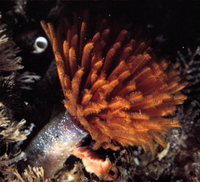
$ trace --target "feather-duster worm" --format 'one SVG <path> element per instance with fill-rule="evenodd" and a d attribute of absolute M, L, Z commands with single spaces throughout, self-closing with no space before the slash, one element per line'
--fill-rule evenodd
<path fill-rule="evenodd" d="M 185 85 L 179 77 L 178 64 L 170 65 L 166 59 L 158 59 L 152 51 L 148 44 L 142 41 L 129 40 L 127 31 L 123 29 L 113 41 L 114 34 L 108 25 L 106 19 L 102 20 L 95 34 L 91 39 L 87 39 L 87 30 L 88 26 L 86 18 L 81 21 L 81 26 L 78 26 L 78 17 L 74 14 L 74 24 L 72 27 L 67 19 L 62 19 L 56 31 L 51 23 L 41 22 L 52 46 L 56 61 L 58 73 L 63 92 L 65 98 L 64 105 L 70 118 L 76 126 L 89 133 L 95 142 L 92 150 L 96 150 L 100 148 L 116 150 L 121 146 L 126 146 L 141 145 L 146 152 L 149 148 L 154 155 L 155 151 L 155 142 L 165 147 L 166 143 L 162 135 L 167 133 L 169 127 L 180 127 L 178 120 L 165 117 L 173 113 L 176 109 L 176 105 L 182 104 L 186 97 L 179 92 Z"/>

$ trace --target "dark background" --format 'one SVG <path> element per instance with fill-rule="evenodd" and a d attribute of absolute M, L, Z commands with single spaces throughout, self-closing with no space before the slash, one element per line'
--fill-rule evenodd
<path fill-rule="evenodd" d="M 60 1 L 64 5 L 65 13 L 70 16 L 74 11 L 79 11 L 82 9 L 90 9 L 92 16 L 90 16 L 94 18 L 100 13 L 107 14 L 111 15 L 113 19 L 120 21 L 124 23 L 131 24 L 133 30 L 137 27 L 142 27 L 144 31 L 143 35 L 151 39 L 152 39 L 152 46 L 159 45 L 164 54 L 169 55 L 173 60 L 176 56 L 177 51 L 188 47 L 195 49 L 199 45 L 200 39 L 200 12 L 199 14 L 200 5 L 199 1 L 162 1 L 156 0 L 158 1 L 82 1 Z M 18 24 L 13 27 L 15 31 L 14 32 L 14 37 L 15 37 L 25 31 L 30 30 L 39 29 L 40 24 L 39 26 L 38 22 L 43 19 L 48 20 L 56 19 L 56 13 L 50 17 L 47 16 L 52 8 L 55 7 L 56 3 L 55 1 L 32 1 L 28 0 L 26 5 L 24 9 L 25 9 L 28 21 L 26 21 L 20 16 L 15 14 L 15 18 L 18 19 Z M 4 14 L 12 9 L 13 9 L 14 1 L 1 1 L 0 8 L 2 14 Z M 162 35 L 164 41 L 158 40 Z"/>

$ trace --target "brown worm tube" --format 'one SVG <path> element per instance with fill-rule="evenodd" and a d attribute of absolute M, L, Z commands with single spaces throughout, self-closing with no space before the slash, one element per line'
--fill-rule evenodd
<path fill-rule="evenodd" d="M 48 178 L 55 174 L 58 170 L 62 168 L 64 163 L 70 154 L 71 152 L 76 146 L 88 133 L 78 128 L 73 122 L 67 113 L 68 112 L 63 112 L 54 118 L 44 127 L 32 141 L 25 151 L 28 161 L 30 162 L 32 166 L 37 166 L 37 167 L 41 166 L 44 168 L 44 172 L 45 178 Z"/>

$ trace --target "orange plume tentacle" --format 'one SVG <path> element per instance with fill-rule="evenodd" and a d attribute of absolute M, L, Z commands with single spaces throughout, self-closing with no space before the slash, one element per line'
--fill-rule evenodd
<path fill-rule="evenodd" d="M 127 41 L 127 31 L 122 29 L 115 41 L 109 43 L 110 30 L 107 25 L 107 21 L 103 20 L 99 25 L 96 33 L 91 39 L 87 39 L 87 13 L 85 17 L 80 27 L 80 34 L 77 26 L 78 18 L 74 14 L 74 24 L 71 28 L 67 20 L 62 21 L 60 26 L 65 28 L 63 35 L 61 30 L 55 31 L 51 24 L 46 25 L 43 21 L 41 23 L 52 45 L 56 60 L 59 77 L 65 98 L 64 104 L 69 114 L 79 122 L 84 129 L 88 131 L 95 142 L 93 149 L 98 149 L 102 147 L 105 149 L 110 148 L 114 150 L 119 149 L 119 146 L 140 145 L 147 151 L 149 146 L 152 153 L 155 154 L 155 141 L 163 146 L 167 145 L 162 134 L 166 134 L 170 127 L 181 127 L 177 120 L 162 117 L 173 113 L 176 109 L 176 105 L 182 104 L 186 97 L 180 93 L 186 84 L 181 82 L 180 75 L 176 65 L 169 68 L 167 60 L 163 59 L 157 59 L 154 53 L 151 53 L 151 49 L 148 44 L 142 41 L 138 42 L 134 40 Z"/>

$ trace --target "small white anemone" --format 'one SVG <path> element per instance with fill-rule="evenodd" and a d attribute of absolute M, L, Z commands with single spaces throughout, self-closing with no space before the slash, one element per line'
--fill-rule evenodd
<path fill-rule="evenodd" d="M 48 42 L 46 38 L 41 36 L 37 38 L 36 39 L 34 43 L 34 49 L 33 53 L 38 54 L 39 54 L 45 51 L 48 45 Z"/>

